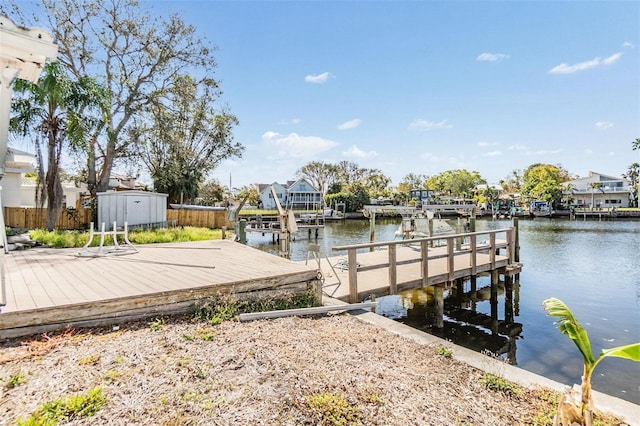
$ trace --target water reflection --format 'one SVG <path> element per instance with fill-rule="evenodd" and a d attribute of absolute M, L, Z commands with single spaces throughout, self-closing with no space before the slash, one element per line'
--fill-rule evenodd
<path fill-rule="evenodd" d="M 440 292 L 434 287 L 423 288 L 406 291 L 400 294 L 375 298 L 378 304 L 375 310 L 377 314 L 396 319 L 400 322 L 479 352 L 490 352 L 492 356 L 502 359 L 513 365 L 517 365 L 516 350 L 516 341 L 523 337 L 523 324 L 515 321 L 519 311 L 519 280 L 508 277 L 494 285 L 493 292 L 489 276 L 471 280 L 459 280 L 450 288 Z M 477 311 L 478 303 L 490 303 L 490 314 Z M 443 300 L 438 303 L 440 296 Z"/>

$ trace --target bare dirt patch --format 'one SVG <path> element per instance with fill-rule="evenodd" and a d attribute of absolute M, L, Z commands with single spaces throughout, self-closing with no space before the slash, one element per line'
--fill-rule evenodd
<path fill-rule="evenodd" d="M 108 402 L 92 417 L 70 419 L 71 424 L 102 425 L 296 425 L 347 424 L 380 425 L 495 425 L 544 424 L 553 408 L 549 391 L 519 389 L 515 393 L 487 388 L 483 372 L 446 356 L 444 348 L 419 344 L 344 314 L 311 318 L 294 317 L 243 323 L 228 321 L 216 326 L 186 318 L 132 324 L 117 330 L 83 330 L 61 334 L 24 342 L 5 342 L 0 348 L 0 425 L 11 425 L 31 415 L 41 404 L 100 387 Z M 17 377 L 23 378 L 20 383 L 7 384 Z"/>

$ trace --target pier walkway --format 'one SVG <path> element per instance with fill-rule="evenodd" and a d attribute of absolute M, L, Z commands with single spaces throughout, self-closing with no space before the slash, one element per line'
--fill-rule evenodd
<path fill-rule="evenodd" d="M 315 263 L 319 268 L 323 276 L 325 292 L 335 298 L 352 303 L 361 301 L 370 296 L 380 296 L 394 294 L 407 289 L 430 286 L 445 287 L 460 279 L 472 278 L 482 273 L 489 273 L 496 278 L 491 280 L 496 284 L 498 274 L 510 276 L 520 273 L 522 265 L 518 261 L 517 227 L 504 229 L 408 240 L 371 243 L 334 247 L 333 252 L 346 252 L 346 256 L 323 257 L 311 250 L 305 263 L 310 264 Z"/>

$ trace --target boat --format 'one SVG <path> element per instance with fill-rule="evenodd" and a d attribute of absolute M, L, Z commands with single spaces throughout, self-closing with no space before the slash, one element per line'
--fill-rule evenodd
<path fill-rule="evenodd" d="M 530 214 L 535 217 L 553 217 L 553 210 L 551 206 L 548 202 L 536 200 L 530 204 Z"/>
<path fill-rule="evenodd" d="M 426 215 L 421 213 L 407 217 L 403 217 L 399 229 L 395 232 L 395 236 L 404 239 L 408 239 L 432 237 L 455 234 L 455 230 L 443 219 L 435 219 L 433 212 L 427 210 Z"/>

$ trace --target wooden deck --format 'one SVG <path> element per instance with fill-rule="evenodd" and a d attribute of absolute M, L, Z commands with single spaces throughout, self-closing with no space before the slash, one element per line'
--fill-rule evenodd
<path fill-rule="evenodd" d="M 60 328 L 68 324 L 76 326 L 112 323 L 119 320 L 187 311 L 200 299 L 223 294 L 232 294 L 240 298 L 286 291 L 297 293 L 310 289 L 319 292 L 316 265 L 305 266 L 228 240 L 144 245 L 137 245 L 138 253 L 92 257 L 77 257 L 78 249 L 34 249 L 14 252 L 4 255 L 4 279 L 6 287 L 6 305 L 0 308 L 0 339 Z"/>

